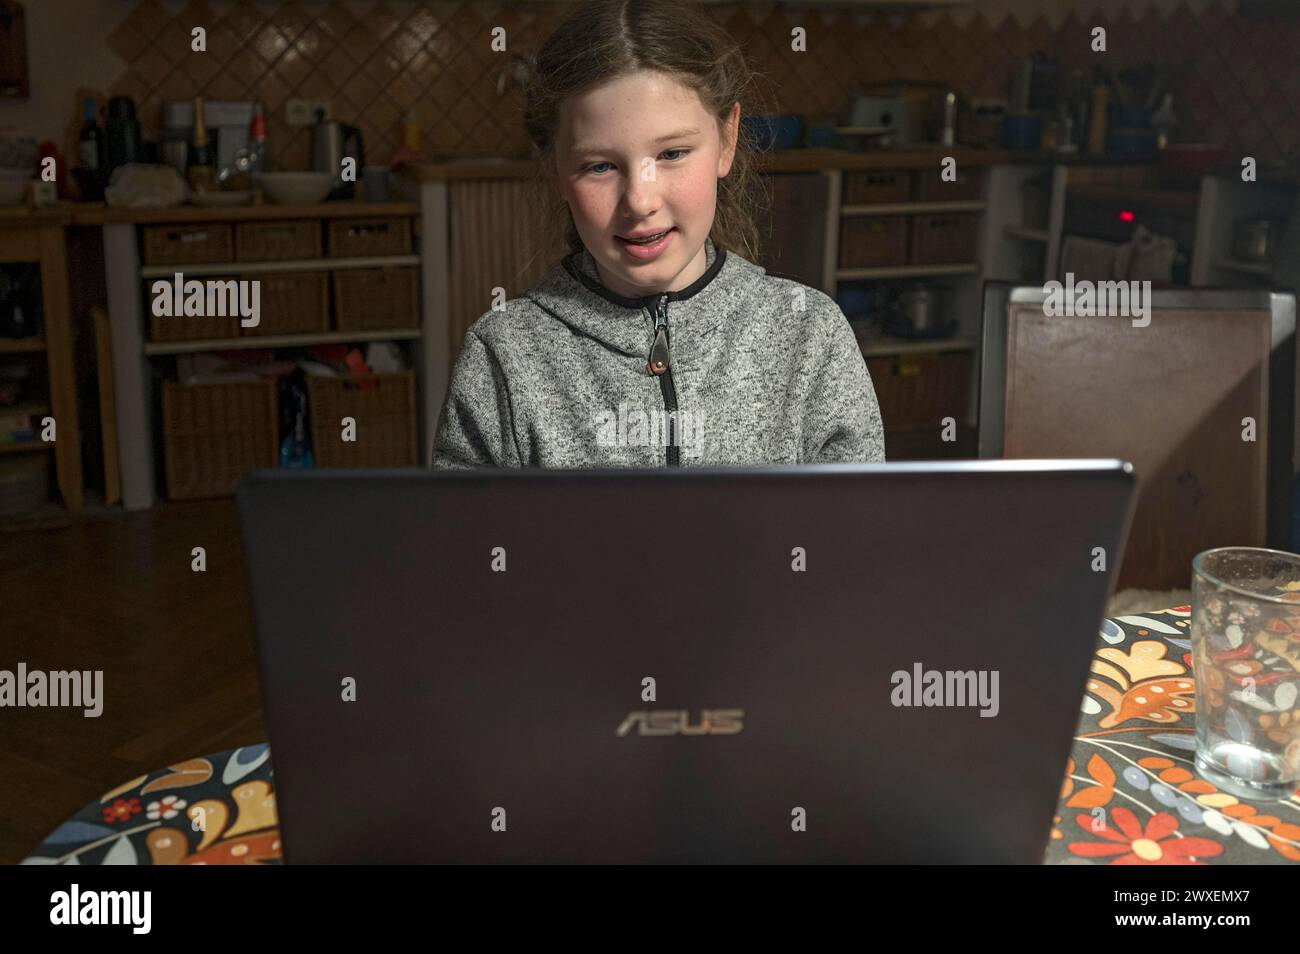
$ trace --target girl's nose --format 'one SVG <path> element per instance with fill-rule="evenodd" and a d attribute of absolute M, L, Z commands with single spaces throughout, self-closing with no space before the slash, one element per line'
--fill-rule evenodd
<path fill-rule="evenodd" d="M 657 170 L 651 159 L 634 167 L 628 178 L 625 193 L 626 198 L 629 204 L 648 204 L 653 205 L 656 201 L 658 184 L 656 174 Z"/>
<path fill-rule="evenodd" d="M 657 194 L 653 183 L 629 183 L 624 196 L 624 203 L 630 218 L 643 219 L 654 213 L 657 209 L 659 204 Z"/>

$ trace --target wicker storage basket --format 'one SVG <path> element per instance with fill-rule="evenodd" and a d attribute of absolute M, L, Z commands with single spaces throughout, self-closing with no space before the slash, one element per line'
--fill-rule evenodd
<path fill-rule="evenodd" d="M 328 256 L 338 258 L 410 254 L 412 248 L 410 219 L 402 217 L 331 220 L 328 224 Z"/>
<path fill-rule="evenodd" d="M 169 499 L 192 499 L 233 494 L 241 477 L 250 469 L 277 466 L 278 417 L 276 380 L 270 378 L 256 381 L 186 386 L 174 381 L 163 381 L 162 400 L 166 483 Z"/>
<path fill-rule="evenodd" d="M 277 261 L 320 258 L 321 254 L 321 228 L 319 220 L 313 219 L 297 220 L 240 222 L 235 227 L 235 258 L 240 261 Z"/>
<path fill-rule="evenodd" d="M 908 230 L 908 215 L 883 215 L 879 216 L 856 216 L 844 218 L 841 225 L 840 246 L 840 268 L 856 268 L 898 266 L 906 263 Z"/>
<path fill-rule="evenodd" d="M 912 229 L 910 265 L 927 265 L 973 262 L 976 254 L 977 240 L 977 213 L 936 213 L 915 215 Z"/>
<path fill-rule="evenodd" d="M 950 416 L 964 423 L 967 408 L 972 356 L 968 351 L 938 352 L 866 358 L 866 362 L 886 429 L 891 432 L 929 430 L 939 427 L 944 417 Z"/>
<path fill-rule="evenodd" d="M 161 281 L 165 279 L 154 279 L 144 281 L 144 299 L 150 323 L 150 340 L 156 342 L 167 342 L 209 340 L 224 340 L 240 337 L 241 330 L 239 314 L 212 317 L 176 315 L 169 317 L 158 317 L 153 312 L 153 294 L 151 288 L 154 281 Z M 204 276 L 195 280 L 205 282 L 205 308 L 207 307 L 206 282 L 226 282 L 239 280 L 234 276 Z M 230 296 L 224 296 L 228 306 Z"/>
<path fill-rule="evenodd" d="M 981 196 L 982 184 L 982 171 L 978 169 L 958 169 L 955 181 L 944 181 L 940 170 L 933 169 L 919 175 L 919 201 L 930 202 L 978 200 Z"/>
<path fill-rule="evenodd" d="M 245 280 L 260 280 L 260 313 L 258 326 L 240 327 L 240 334 L 249 337 L 327 332 L 329 328 L 328 276 L 324 271 L 309 272 L 263 273 L 244 275 Z"/>
<path fill-rule="evenodd" d="M 333 272 L 334 312 L 334 327 L 340 331 L 419 328 L 420 324 L 417 268 L 412 267 L 388 267 L 379 269 L 346 269 Z"/>
<path fill-rule="evenodd" d="M 142 261 L 145 266 L 162 265 L 229 262 L 233 256 L 232 228 L 229 223 L 203 223 L 199 224 L 174 224 L 146 226 L 142 229 L 143 237 Z"/>
<path fill-rule="evenodd" d="M 842 202 L 847 205 L 904 203 L 910 201 L 912 185 L 912 173 L 908 170 L 871 170 L 844 173 L 843 197 Z"/>
<path fill-rule="evenodd" d="M 335 378 L 307 377 L 314 462 L 317 467 L 399 467 L 416 465 L 417 455 L 414 377 L 411 370 L 393 373 L 339 377 Z M 342 438 L 344 416 L 356 421 L 355 442 L 345 442 Z"/>

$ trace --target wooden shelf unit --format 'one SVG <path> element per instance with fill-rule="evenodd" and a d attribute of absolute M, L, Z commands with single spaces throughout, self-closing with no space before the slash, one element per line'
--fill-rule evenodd
<path fill-rule="evenodd" d="M 423 334 L 419 328 L 412 329 L 330 332 L 307 334 L 250 337 L 171 342 L 148 342 L 143 349 L 148 356 L 171 355 L 206 351 L 241 350 L 252 348 L 300 347 L 328 343 L 342 343 L 359 340 L 370 341 L 394 341 L 418 339 Z"/>
<path fill-rule="evenodd" d="M 1275 271 L 1279 271 L 1281 282 L 1287 284 L 1294 280 L 1286 277 L 1287 269 L 1279 269 L 1271 262 L 1249 262 L 1235 258 L 1232 247 L 1234 225 L 1238 220 L 1260 216 L 1289 220 L 1296 207 L 1300 183 L 1266 179 L 1248 183 L 1234 176 L 1209 175 L 1202 179 L 1191 270 L 1191 285 L 1258 287 L 1272 285 Z"/>
<path fill-rule="evenodd" d="M 416 217 L 419 213 L 419 206 L 410 202 L 381 202 L 336 201 L 306 205 L 283 205 L 269 204 L 228 207 L 204 207 L 193 205 L 183 205 L 157 209 L 111 208 L 102 203 L 79 203 L 67 207 L 73 225 L 91 225 L 130 224 L 134 225 L 310 219 L 334 219 L 368 217 Z"/>
<path fill-rule="evenodd" d="M 1180 212 L 1195 209 L 1199 201 L 1198 193 L 1130 186 L 1089 183 L 1079 183 L 1067 185 L 1067 196 L 1104 205 L 1125 204 L 1144 207 L 1149 209 Z"/>
<path fill-rule="evenodd" d="M 413 255 L 343 258 L 331 259 L 327 258 L 275 261 L 212 263 L 181 265 L 143 266 L 140 270 L 140 278 L 170 278 L 177 272 L 181 272 L 187 276 L 226 275 L 236 271 L 242 274 L 249 274 L 306 271 L 329 271 L 378 267 L 419 265 L 420 255 Z"/>
<path fill-rule="evenodd" d="M 82 510 L 84 494 L 70 307 L 70 294 L 64 228 L 70 218 L 64 208 L 37 210 L 20 207 L 0 208 L 0 264 L 35 263 L 39 264 L 44 336 L 36 339 L 0 339 L 0 356 L 44 355 L 49 389 L 48 402 L 56 429 L 56 441 L 0 445 L 0 452 L 7 454 L 53 451 L 57 486 L 66 508 L 73 513 Z"/>
<path fill-rule="evenodd" d="M 103 227 L 121 467 L 123 504 L 130 510 L 152 507 L 155 497 L 155 456 L 162 451 L 153 444 L 151 360 L 198 352 L 309 346 L 321 343 L 408 341 L 412 342 L 421 461 L 429 461 L 438 414 L 429 405 L 430 380 L 439 357 L 437 349 L 426 347 L 433 321 L 426 260 L 418 245 L 425 234 L 422 205 L 410 201 L 378 203 L 342 201 L 295 207 L 269 205 L 226 208 L 182 207 L 158 210 L 84 208 L 76 214 L 82 224 L 99 223 Z M 169 279 L 179 272 L 186 278 L 213 275 L 327 271 L 384 267 L 416 267 L 421 275 L 416 328 L 363 330 L 180 341 L 147 341 L 148 309 L 143 289 L 149 279 Z M 177 265 L 142 265 L 138 229 L 149 225 L 317 219 L 325 229 L 330 219 L 369 218 L 410 218 L 416 247 L 412 254 L 268 261 L 235 261 Z"/>
<path fill-rule="evenodd" d="M 1220 258 L 1215 261 L 1215 267 L 1224 270 L 1264 277 L 1271 276 L 1272 266 L 1266 262 L 1249 262 L 1225 258 Z"/>
<path fill-rule="evenodd" d="M 978 262 L 933 265 L 889 266 L 874 268 L 835 269 L 835 277 L 837 281 L 872 279 L 886 280 L 891 279 L 946 276 L 953 275 L 969 275 L 978 273 L 980 269 Z"/>
<path fill-rule="evenodd" d="M 986 203 L 981 200 L 961 200 L 955 201 L 915 202 L 845 205 L 840 208 L 841 216 L 894 215 L 899 214 L 985 211 Z"/>
<path fill-rule="evenodd" d="M 905 279 L 946 278 L 956 287 L 947 300 L 956 323 L 955 336 L 947 339 L 915 340 L 886 336 L 858 339 L 865 360 L 899 356 L 964 351 L 971 351 L 977 361 L 980 326 L 977 305 L 983 270 L 980 261 L 984 251 L 977 245 L 975 260 L 957 263 L 840 268 L 840 233 L 843 220 L 850 217 L 890 215 L 916 216 L 940 213 L 975 213 L 984 219 L 988 210 L 988 177 L 992 169 L 982 161 L 963 164 L 966 157 L 958 150 L 958 170 L 978 168 L 983 178 L 980 198 L 844 204 L 844 174 L 854 171 L 851 167 L 823 170 L 828 188 L 822 290 L 835 298 L 840 282 L 867 280 L 891 281 Z M 909 161 L 886 167 L 882 171 L 908 169 L 913 176 L 941 174 L 940 161 L 945 153 L 925 151 L 923 161 Z M 977 387 L 976 375 L 972 375 L 960 424 L 967 428 L 975 426 Z M 983 221 L 977 223 L 977 243 L 983 232 Z"/>
<path fill-rule="evenodd" d="M 871 357 L 953 351 L 976 351 L 976 344 L 973 340 L 956 338 L 914 340 L 887 336 L 873 337 L 863 336 L 857 339 L 864 356 Z"/>
<path fill-rule="evenodd" d="M 1009 225 L 1004 227 L 1004 233 L 1011 237 L 1028 241 L 1046 243 L 1050 241 L 1050 233 L 1045 229 L 1034 229 L 1021 226 L 1013 226 Z"/>
<path fill-rule="evenodd" d="M 14 339 L 0 338 L 0 354 L 38 353 L 47 351 L 48 344 L 44 338 L 35 337 L 31 338 Z"/>
<path fill-rule="evenodd" d="M 25 453 L 45 452 L 55 450 L 57 442 L 32 441 L 34 442 L 18 442 L 0 443 L 0 454 Z"/>

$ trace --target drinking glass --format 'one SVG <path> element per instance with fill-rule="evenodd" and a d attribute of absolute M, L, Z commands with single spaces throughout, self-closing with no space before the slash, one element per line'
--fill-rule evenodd
<path fill-rule="evenodd" d="M 1245 798 L 1285 799 L 1300 783 L 1300 555 L 1250 547 L 1227 547 L 1203 551 L 1193 559 L 1191 639 L 1196 689 L 1196 766 L 1201 775 L 1224 791 Z"/>

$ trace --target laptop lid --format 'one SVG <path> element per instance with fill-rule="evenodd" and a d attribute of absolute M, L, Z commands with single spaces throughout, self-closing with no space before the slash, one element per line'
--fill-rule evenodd
<path fill-rule="evenodd" d="M 282 837 L 289 862 L 1039 862 L 1046 844 L 1103 610 L 1127 530 L 1134 475 L 1123 462 L 1054 460 L 662 470 L 260 471 L 246 477 L 238 493 Z"/>

